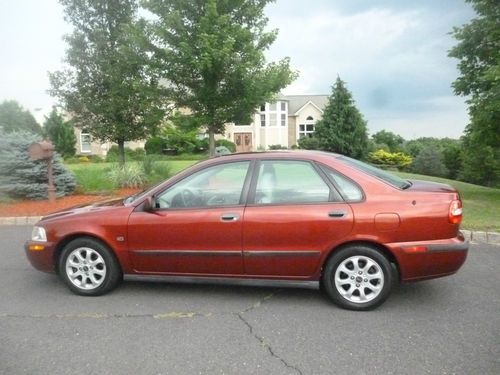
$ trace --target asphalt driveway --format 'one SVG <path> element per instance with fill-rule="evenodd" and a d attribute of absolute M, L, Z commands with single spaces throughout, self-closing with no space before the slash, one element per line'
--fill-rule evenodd
<path fill-rule="evenodd" d="M 455 276 L 398 287 L 388 301 L 375 311 L 356 313 L 342 310 L 331 304 L 318 290 L 167 283 L 127 281 L 110 295 L 91 298 L 74 296 L 54 275 L 43 274 L 32 269 L 24 255 L 22 245 L 30 233 L 31 227 L 2 226 L 0 234 L 0 374 L 296 374 L 500 374 L 500 247 L 474 244 L 464 267 Z"/>

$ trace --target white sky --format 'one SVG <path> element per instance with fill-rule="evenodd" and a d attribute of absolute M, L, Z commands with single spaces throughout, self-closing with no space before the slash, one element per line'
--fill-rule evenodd
<path fill-rule="evenodd" d="M 447 57 L 447 51 L 456 43 L 449 33 L 453 26 L 460 26 L 474 16 L 470 6 L 461 0 L 308 0 L 278 0 L 267 8 L 270 28 L 279 28 L 279 36 L 267 55 L 269 60 L 276 60 L 286 56 L 291 57 L 292 67 L 300 73 L 299 78 L 283 92 L 287 94 L 330 94 L 332 85 L 338 75 L 346 82 L 367 122 L 370 134 L 382 129 L 393 131 L 408 139 L 425 136 L 459 138 L 468 121 L 464 99 L 453 95 L 451 84 L 457 76 L 456 60 Z M 66 46 L 61 37 L 71 30 L 63 19 L 62 8 L 56 0 L 0 0 L 0 100 L 15 99 L 32 112 L 40 123 L 56 101 L 45 92 L 49 87 L 47 72 L 61 69 Z"/>

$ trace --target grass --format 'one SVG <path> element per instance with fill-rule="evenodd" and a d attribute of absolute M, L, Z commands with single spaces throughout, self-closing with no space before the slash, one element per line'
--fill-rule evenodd
<path fill-rule="evenodd" d="M 115 163 L 81 163 L 77 164 L 67 164 L 66 166 L 75 174 L 78 186 L 77 192 L 88 194 L 101 194 L 111 192 L 117 188 L 107 176 L 108 172 L 112 169 Z M 171 175 L 175 174 L 197 162 L 197 160 L 176 160 L 172 161 L 157 161 L 157 166 L 154 172 L 161 172 L 151 174 L 148 179 L 148 185 L 153 185 L 168 178 L 169 176 L 162 175 L 161 171 L 168 171 Z"/>
<path fill-rule="evenodd" d="M 396 174 L 405 179 L 416 179 L 432 181 L 451 185 L 459 191 L 462 198 L 464 207 L 463 209 L 464 213 L 462 225 L 462 228 L 470 230 L 476 230 L 500 232 L 500 189 L 490 188 L 453 180 L 442 178 L 406 173 L 396 172 Z"/>

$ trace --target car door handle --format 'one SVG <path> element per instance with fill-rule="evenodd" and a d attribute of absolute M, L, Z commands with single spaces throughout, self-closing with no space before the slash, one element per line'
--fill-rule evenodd
<path fill-rule="evenodd" d="M 237 214 L 230 213 L 226 214 L 222 214 L 221 216 L 221 220 L 224 221 L 236 221 L 241 217 Z"/>
<path fill-rule="evenodd" d="M 328 216 L 334 218 L 340 218 L 346 216 L 346 212 L 344 211 L 332 211 L 328 213 Z"/>

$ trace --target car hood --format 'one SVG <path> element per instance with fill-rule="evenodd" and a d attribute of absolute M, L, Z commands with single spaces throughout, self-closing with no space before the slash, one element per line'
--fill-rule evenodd
<path fill-rule="evenodd" d="M 50 220 L 64 216 L 80 214 L 92 212 L 106 211 L 115 208 L 124 206 L 123 198 L 114 199 L 97 202 L 90 204 L 84 204 L 75 206 L 58 211 L 45 216 L 40 221 Z"/>
<path fill-rule="evenodd" d="M 411 191 L 432 192 L 452 193 L 456 193 L 458 191 L 450 185 L 445 184 L 427 181 L 419 180 L 408 180 L 412 184 L 407 190 Z"/>

